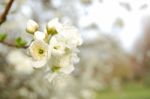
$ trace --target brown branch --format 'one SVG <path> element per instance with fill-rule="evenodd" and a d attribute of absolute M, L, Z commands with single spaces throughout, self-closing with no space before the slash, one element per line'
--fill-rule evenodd
<path fill-rule="evenodd" d="M 14 1 L 15 0 L 9 0 L 9 1 L 6 6 L 4 10 L 0 16 L 0 25 L 6 21 L 7 17 L 8 14 L 11 8 Z M 9 47 L 23 48 L 24 49 L 28 48 L 28 46 L 23 46 L 19 47 L 16 45 L 15 44 L 4 41 L 0 41 L 0 43 Z"/>
<path fill-rule="evenodd" d="M 20 48 L 27 49 L 29 47 L 27 46 L 18 47 L 17 45 L 4 41 L 0 41 L 0 43 L 9 47 Z"/>
<path fill-rule="evenodd" d="M 0 16 L 0 25 L 5 22 L 10 9 L 14 1 L 15 0 L 9 0 L 8 4 L 6 5 L 5 9 L 1 15 Z"/>

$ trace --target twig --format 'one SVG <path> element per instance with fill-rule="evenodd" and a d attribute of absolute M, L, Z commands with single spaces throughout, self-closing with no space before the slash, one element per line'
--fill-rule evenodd
<path fill-rule="evenodd" d="M 9 1 L 4 10 L 4 11 L 0 16 L 0 25 L 5 22 L 10 9 L 14 1 L 15 0 L 9 0 Z"/>
<path fill-rule="evenodd" d="M 14 1 L 15 0 L 9 0 L 9 1 L 6 6 L 3 12 L 0 16 L 0 25 L 6 21 L 7 17 L 7 16 Z M 4 41 L 0 41 L 0 43 L 10 47 L 23 48 L 24 49 L 28 48 L 28 46 L 24 46 L 18 47 L 17 45 Z"/>
<path fill-rule="evenodd" d="M 9 47 L 21 48 L 25 49 L 29 47 L 27 46 L 23 46 L 19 47 L 16 45 L 5 41 L 1 41 L 0 43 L 5 45 Z"/>

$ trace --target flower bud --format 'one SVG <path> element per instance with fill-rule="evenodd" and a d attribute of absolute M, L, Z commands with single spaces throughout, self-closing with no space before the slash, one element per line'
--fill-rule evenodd
<path fill-rule="evenodd" d="M 53 35 L 58 34 L 58 32 L 62 29 L 62 25 L 63 24 L 59 23 L 58 18 L 56 18 L 48 22 L 47 26 L 46 24 L 46 29 L 48 34 Z"/>
<path fill-rule="evenodd" d="M 39 25 L 34 21 L 33 20 L 29 20 L 27 23 L 26 30 L 28 33 L 34 34 L 34 32 L 35 32 L 39 29 Z"/>

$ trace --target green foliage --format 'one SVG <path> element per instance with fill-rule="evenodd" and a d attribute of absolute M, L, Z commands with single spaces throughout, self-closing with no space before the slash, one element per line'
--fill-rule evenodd
<path fill-rule="evenodd" d="M 17 47 L 24 47 L 25 46 L 27 42 L 20 37 L 19 37 L 15 39 L 15 43 Z"/>
<path fill-rule="evenodd" d="M 7 35 L 8 34 L 2 33 L 0 33 L 0 42 L 2 42 L 6 39 Z"/>
<path fill-rule="evenodd" d="M 150 88 L 147 87 L 141 84 L 140 84 L 132 83 L 134 84 L 129 84 L 122 86 L 122 89 L 117 91 L 111 90 L 107 90 L 99 92 L 96 93 L 96 99 L 150 99 L 150 93 L 149 95 L 150 91 Z"/>

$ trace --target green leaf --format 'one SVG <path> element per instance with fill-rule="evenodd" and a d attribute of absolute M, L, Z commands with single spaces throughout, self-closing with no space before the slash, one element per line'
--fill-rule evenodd
<path fill-rule="evenodd" d="M 7 35 L 8 34 L 2 33 L 0 33 L 0 42 L 2 42 L 6 39 Z"/>
<path fill-rule="evenodd" d="M 17 38 L 16 38 L 15 42 L 16 46 L 21 47 L 25 46 L 27 43 L 27 42 L 20 37 L 19 37 Z"/>

